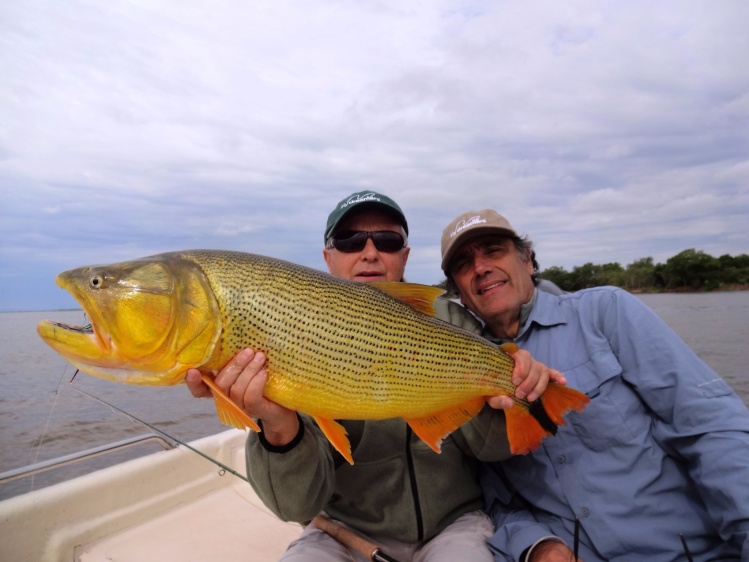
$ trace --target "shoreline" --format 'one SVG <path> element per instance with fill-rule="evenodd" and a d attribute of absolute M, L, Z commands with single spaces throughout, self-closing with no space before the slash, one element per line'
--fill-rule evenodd
<path fill-rule="evenodd" d="M 657 289 L 653 288 L 641 289 L 631 289 L 621 288 L 633 294 L 674 294 L 703 293 L 737 292 L 744 291 L 749 291 L 749 284 L 737 284 L 711 289 L 702 288 L 702 289 L 683 288 L 669 289 Z M 0 310 L 0 313 L 11 313 L 56 312 L 71 312 L 82 311 L 82 308 L 61 308 L 59 309 L 9 310 Z M 450 295 L 444 294 L 443 298 L 450 298 Z"/>
<path fill-rule="evenodd" d="M 702 288 L 700 289 L 685 288 L 667 289 L 643 289 L 629 290 L 630 293 L 635 294 L 676 294 L 699 293 L 709 293 L 732 292 L 749 291 L 749 285 L 740 284 L 721 287 L 713 289 Z"/>

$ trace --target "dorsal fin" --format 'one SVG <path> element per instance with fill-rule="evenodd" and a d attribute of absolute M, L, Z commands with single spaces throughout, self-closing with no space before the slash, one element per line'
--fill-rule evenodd
<path fill-rule="evenodd" d="M 394 298 L 410 306 L 417 311 L 423 314 L 434 317 L 436 313 L 433 304 L 436 299 L 446 292 L 440 288 L 432 286 L 414 283 L 375 281 L 368 284 L 372 286 Z"/>

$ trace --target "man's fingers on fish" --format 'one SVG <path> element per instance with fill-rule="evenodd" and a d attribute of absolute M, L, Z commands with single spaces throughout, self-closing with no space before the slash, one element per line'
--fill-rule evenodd
<path fill-rule="evenodd" d="M 249 365 L 256 354 L 253 349 L 247 348 L 237 353 L 220 371 L 215 380 L 216 384 L 226 392 L 229 393 L 229 389 L 232 387 L 246 367 Z"/>
<path fill-rule="evenodd" d="M 188 369 L 185 380 L 188 389 L 193 396 L 197 398 L 206 398 L 213 395 L 207 385 L 202 380 L 200 371 L 197 369 Z"/>
<path fill-rule="evenodd" d="M 227 392 L 232 401 L 242 408 L 245 408 L 245 395 L 252 378 L 239 376 L 229 388 Z"/>
<path fill-rule="evenodd" d="M 261 418 L 265 418 L 264 408 L 266 410 L 269 404 L 268 400 L 264 398 L 263 393 L 265 383 L 267 379 L 267 372 L 262 368 L 258 373 L 249 380 L 241 400 L 242 407 L 250 414 Z"/>
<path fill-rule="evenodd" d="M 561 372 L 555 369 L 550 369 L 550 380 L 558 384 L 562 385 L 566 385 L 567 381 L 565 375 Z"/>
<path fill-rule="evenodd" d="M 530 391 L 535 387 L 542 376 L 542 370 L 538 367 L 543 365 L 533 360 L 528 352 L 524 350 L 519 350 L 512 354 L 515 364 L 512 374 L 512 383 L 516 386 L 515 395 L 519 398 L 525 398 Z"/>
<path fill-rule="evenodd" d="M 532 402 L 539 398 L 546 390 L 550 381 L 555 379 L 553 373 L 562 374 L 552 369 L 541 363 L 534 360 L 533 363 L 532 369 L 538 372 L 537 383 L 536 381 L 535 386 L 528 391 L 526 398 L 529 402 Z"/>
<path fill-rule="evenodd" d="M 254 356 L 250 362 L 244 370 L 243 374 L 246 372 L 250 372 L 254 375 L 258 374 L 264 367 L 266 362 L 266 357 L 264 353 L 259 351 L 254 354 Z"/>
<path fill-rule="evenodd" d="M 497 396 L 486 397 L 486 400 L 490 407 L 497 409 L 508 409 L 514 406 L 514 402 L 511 397 L 504 395 L 499 395 Z"/>
<path fill-rule="evenodd" d="M 541 364 L 540 365 L 542 366 L 538 368 L 539 374 L 539 378 L 536 384 L 527 395 L 526 399 L 530 402 L 535 401 L 547 388 L 550 377 L 550 369 Z"/>
<path fill-rule="evenodd" d="M 248 410 L 247 403 L 247 392 L 253 381 L 264 367 L 266 356 L 261 352 L 253 352 L 250 361 L 246 363 L 235 379 L 228 392 L 232 400 L 241 407 Z"/>
<path fill-rule="evenodd" d="M 521 386 L 527 379 L 527 377 L 531 375 L 532 359 L 529 353 L 524 350 L 518 349 L 518 350 L 510 354 L 515 362 L 512 373 L 512 383 L 516 386 Z"/>

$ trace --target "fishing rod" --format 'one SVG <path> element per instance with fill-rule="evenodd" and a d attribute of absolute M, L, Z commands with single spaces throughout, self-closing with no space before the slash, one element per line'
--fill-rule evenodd
<path fill-rule="evenodd" d="M 223 471 L 228 472 L 248 483 L 250 482 L 245 476 L 226 465 L 202 452 L 188 444 L 174 437 L 166 432 L 147 422 L 102 399 L 76 387 L 70 387 L 75 390 L 105 405 L 146 426 L 152 430 L 161 434 L 179 444 L 196 453 L 202 457 L 220 467 Z"/>
<path fill-rule="evenodd" d="M 386 554 L 376 545 L 370 542 L 351 531 L 327 518 L 319 514 L 312 520 L 311 524 L 317 528 L 323 531 L 351 551 L 351 549 L 363 555 L 368 560 L 375 562 L 399 562 L 398 560 Z"/>

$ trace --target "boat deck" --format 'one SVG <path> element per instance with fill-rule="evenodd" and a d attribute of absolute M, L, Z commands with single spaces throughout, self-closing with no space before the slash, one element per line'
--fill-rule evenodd
<path fill-rule="evenodd" d="M 78 478 L 0 502 L 0 560 L 45 562 L 70 561 L 92 562 L 107 561 L 130 562 L 149 560 L 212 561 L 216 560 L 261 562 L 277 560 L 290 542 L 302 531 L 300 525 L 279 521 L 259 500 L 248 483 L 228 473 L 184 447 L 146 456 Z M 232 430 L 190 443 L 197 449 L 244 474 L 244 431 Z"/>

